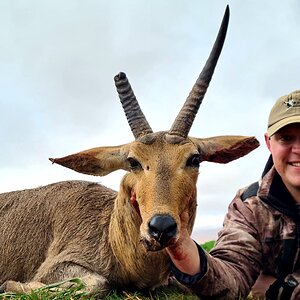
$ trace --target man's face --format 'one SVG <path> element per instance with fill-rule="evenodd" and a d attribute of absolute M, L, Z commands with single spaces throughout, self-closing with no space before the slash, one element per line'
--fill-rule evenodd
<path fill-rule="evenodd" d="M 265 134 L 265 138 L 267 146 L 271 153 L 273 157 L 274 165 L 277 171 L 281 177 L 285 185 L 296 201 L 300 203 L 300 123 L 295 123 L 286 126 L 282 128 L 269 138 L 267 134 Z"/>

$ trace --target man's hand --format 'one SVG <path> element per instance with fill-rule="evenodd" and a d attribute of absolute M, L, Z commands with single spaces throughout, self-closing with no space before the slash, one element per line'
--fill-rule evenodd
<path fill-rule="evenodd" d="M 191 238 L 189 234 L 187 226 L 188 226 L 189 215 L 188 213 L 188 209 L 189 208 L 185 209 L 181 215 L 181 226 L 180 235 L 178 241 L 174 244 L 168 247 L 167 248 L 167 252 L 171 259 L 174 264 L 180 271 L 189 275 L 194 275 L 200 272 L 200 260 L 198 251 L 197 247 L 195 243 Z"/>

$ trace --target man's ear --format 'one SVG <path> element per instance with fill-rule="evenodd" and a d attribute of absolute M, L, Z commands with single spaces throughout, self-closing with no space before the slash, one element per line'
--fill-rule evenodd
<path fill-rule="evenodd" d="M 267 144 L 267 148 L 269 149 L 270 152 L 270 138 L 268 134 L 269 133 L 265 133 L 264 135 L 266 146 Z"/>

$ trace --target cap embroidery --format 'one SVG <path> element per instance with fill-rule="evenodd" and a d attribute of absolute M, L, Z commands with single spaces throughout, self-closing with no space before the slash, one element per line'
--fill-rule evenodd
<path fill-rule="evenodd" d="M 294 99 L 289 99 L 286 101 L 284 101 L 284 104 L 286 104 L 287 108 L 296 107 L 300 107 L 300 102 Z"/>

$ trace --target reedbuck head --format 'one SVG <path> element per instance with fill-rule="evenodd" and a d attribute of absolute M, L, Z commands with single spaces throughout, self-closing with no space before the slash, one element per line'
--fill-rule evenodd
<path fill-rule="evenodd" d="M 146 249 L 150 251 L 156 251 L 171 245 L 178 239 L 182 225 L 181 218 L 184 211 L 189 211 L 188 230 L 192 232 L 196 209 L 196 183 L 199 171 L 199 164 L 204 161 L 220 163 L 227 163 L 248 153 L 258 146 L 258 142 L 254 137 L 232 136 L 220 136 L 208 138 L 197 138 L 189 137 L 188 134 L 211 79 L 225 39 L 229 17 L 229 10 L 227 6 L 218 35 L 210 55 L 192 90 L 169 131 L 153 132 L 141 109 L 125 74 L 120 72 L 115 78 L 116 87 L 129 124 L 135 138 L 133 142 L 121 146 L 95 148 L 61 158 L 50 160 L 81 173 L 103 176 L 113 171 L 120 169 L 128 171 L 121 181 L 120 188 L 115 205 L 115 209 L 123 205 L 125 208 L 119 209 L 120 214 L 127 214 L 126 207 L 130 207 L 131 214 L 137 221 L 141 240 Z"/>

